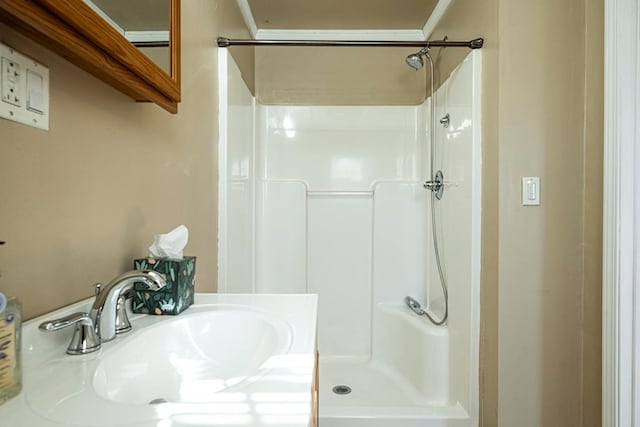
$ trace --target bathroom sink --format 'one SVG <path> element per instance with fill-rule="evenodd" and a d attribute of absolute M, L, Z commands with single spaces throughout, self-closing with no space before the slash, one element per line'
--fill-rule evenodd
<path fill-rule="evenodd" d="M 268 366 L 264 364 L 272 356 L 286 353 L 291 342 L 291 328 L 284 322 L 278 322 L 257 311 L 230 306 L 226 307 L 197 308 L 202 312 L 186 313 L 168 322 L 147 328 L 136 336 L 136 340 L 127 340 L 116 347 L 102 358 L 95 371 L 92 385 L 99 396 L 112 401 L 130 404 L 141 404 L 169 402 L 210 402 L 221 390 L 238 389 L 248 382 L 254 381 L 264 374 Z"/>
<path fill-rule="evenodd" d="M 313 295 L 253 295 L 195 294 L 195 304 L 178 316 L 131 315 L 132 331 L 102 344 L 101 350 L 85 355 L 69 355 L 65 352 L 72 334 L 70 330 L 44 333 L 36 327 L 46 319 L 58 318 L 90 309 L 93 301 L 86 300 L 26 322 L 23 328 L 23 392 L 0 407 L 0 424 L 21 427 L 104 427 L 125 426 L 129 427 L 260 426 L 286 425 L 290 427 L 307 427 L 311 415 L 316 342 L 317 297 Z"/>

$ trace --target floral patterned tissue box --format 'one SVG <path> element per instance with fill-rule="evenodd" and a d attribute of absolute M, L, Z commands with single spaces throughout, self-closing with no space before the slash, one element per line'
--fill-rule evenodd
<path fill-rule="evenodd" d="M 134 269 L 143 270 L 147 269 L 156 271 L 165 275 L 168 285 L 157 291 L 149 291 L 144 283 L 135 283 L 134 288 L 134 294 L 132 304 L 133 312 L 138 313 L 162 315 L 177 315 L 194 303 L 195 269 L 196 258 L 192 256 L 186 256 L 182 260 L 165 258 L 144 258 L 134 260 Z"/>

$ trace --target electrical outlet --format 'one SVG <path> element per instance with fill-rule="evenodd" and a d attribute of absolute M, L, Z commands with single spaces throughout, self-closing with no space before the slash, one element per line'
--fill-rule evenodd
<path fill-rule="evenodd" d="M 0 42 L 0 118 L 17 122 L 45 130 L 49 129 L 49 69 L 42 64 L 24 55 L 12 48 Z"/>
<path fill-rule="evenodd" d="M 21 86 L 23 82 L 21 67 L 18 63 L 8 58 L 2 57 L 2 71 L 1 75 L 2 81 L 2 88 L 1 92 L 2 100 L 3 101 L 16 106 L 21 107 L 23 102 Z"/>

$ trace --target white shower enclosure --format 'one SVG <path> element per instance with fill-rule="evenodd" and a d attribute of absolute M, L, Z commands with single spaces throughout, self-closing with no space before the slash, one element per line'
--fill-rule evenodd
<path fill-rule="evenodd" d="M 478 387 L 481 185 L 480 51 L 472 51 L 435 94 L 436 118 L 449 114 L 451 124 L 446 128 L 436 121 L 434 166 L 444 172 L 445 188 L 442 200 L 435 203 L 438 241 L 449 292 L 449 320 L 440 328 L 412 312 L 402 301 L 406 295 L 417 299 L 439 318 L 444 312 L 443 294 L 435 263 L 431 227 L 431 195 L 421 184 L 429 178 L 429 134 L 430 100 L 419 106 L 323 106 L 261 105 L 251 95 L 226 49 L 220 49 L 219 246 L 219 293 L 315 293 L 319 295 L 318 344 L 320 355 L 320 422 L 323 427 L 461 427 L 478 426 Z"/>

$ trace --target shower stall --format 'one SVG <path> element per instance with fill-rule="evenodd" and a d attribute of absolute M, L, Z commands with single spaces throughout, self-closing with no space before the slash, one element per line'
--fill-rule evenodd
<path fill-rule="evenodd" d="M 481 52 L 474 49 L 422 106 L 328 106 L 262 105 L 250 94 L 226 49 L 219 49 L 220 110 L 219 185 L 219 291 L 233 293 L 315 293 L 319 295 L 318 344 L 320 355 L 320 424 L 324 427 L 468 427 L 478 425 L 479 398 L 478 389 L 481 185 Z M 441 199 L 431 196 L 435 180 L 431 170 L 442 170 Z M 445 317 L 447 305 L 442 279 L 446 281 L 448 293 L 448 318 L 440 326 L 417 313 L 424 308 L 437 323 Z M 441 267 L 440 275 L 433 244 L 435 230 Z M 409 295 L 413 304 L 404 303 Z"/>

